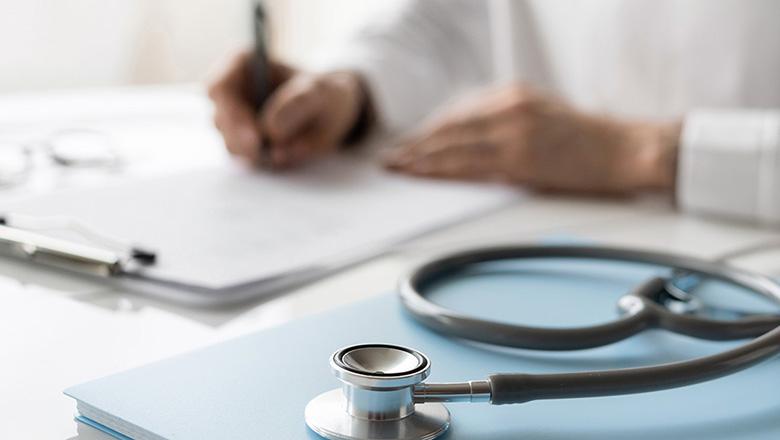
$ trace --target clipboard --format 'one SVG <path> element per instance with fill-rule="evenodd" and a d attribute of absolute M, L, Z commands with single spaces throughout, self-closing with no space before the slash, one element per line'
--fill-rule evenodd
<path fill-rule="evenodd" d="M 7 213 L 41 219 L 54 216 L 69 219 L 70 224 L 85 225 L 76 228 L 91 241 L 57 230 L 57 237 L 44 230 L 24 231 L 10 225 L 0 226 L 0 243 L 5 255 L 68 273 L 97 278 L 119 288 L 191 305 L 212 306 L 238 303 L 300 285 L 387 251 L 396 244 L 523 199 L 523 192 L 495 183 L 467 183 L 436 181 L 401 176 L 384 171 L 367 155 L 343 154 L 291 173 L 277 174 L 261 173 L 230 162 L 142 180 L 129 180 L 98 188 L 63 190 L 55 193 L 3 204 Z M 100 230 L 99 239 L 110 233 L 111 240 L 93 240 Z"/>

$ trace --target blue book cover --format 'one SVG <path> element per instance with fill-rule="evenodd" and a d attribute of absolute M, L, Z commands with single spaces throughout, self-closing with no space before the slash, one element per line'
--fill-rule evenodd
<path fill-rule="evenodd" d="M 328 365 L 330 354 L 346 345 L 368 342 L 384 342 L 409 346 L 425 352 L 432 361 L 431 381 L 457 381 L 483 379 L 495 372 L 549 373 L 609 369 L 662 363 L 711 354 L 734 346 L 740 342 L 706 342 L 655 330 L 606 347 L 574 352 L 549 352 L 501 349 L 452 339 L 425 329 L 405 315 L 395 294 L 387 294 L 360 303 L 70 388 L 65 393 L 78 401 L 79 419 L 121 439 L 318 439 L 305 425 L 303 413 L 308 400 L 339 385 Z M 530 402 L 522 405 L 449 404 L 453 423 L 446 439 L 633 439 L 780 439 L 780 360 L 774 359 L 731 376 L 679 389 L 628 396 Z M 535 267 L 528 261 L 523 268 L 500 265 L 473 278 L 467 273 L 433 288 L 431 298 L 448 306 L 493 319 L 539 325 L 584 325 L 613 319 L 617 297 L 659 269 L 623 264 L 596 267 L 585 263 L 561 263 L 563 272 Z M 745 295 L 731 286 L 712 287 L 733 305 Z"/>

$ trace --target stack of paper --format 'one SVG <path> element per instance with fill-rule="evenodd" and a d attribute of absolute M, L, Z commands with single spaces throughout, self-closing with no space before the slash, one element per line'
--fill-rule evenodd
<path fill-rule="evenodd" d="M 518 191 L 498 185 L 448 182 L 413 178 L 388 173 L 367 157 L 344 155 L 293 172 L 264 173 L 231 163 L 183 172 L 161 178 L 128 181 L 101 188 L 67 190 L 8 204 L 3 210 L 36 216 L 69 216 L 97 230 L 154 248 L 158 251 L 158 262 L 127 282 L 138 285 L 153 294 L 161 286 L 198 295 L 210 302 L 232 301 L 263 293 L 280 286 L 380 252 L 392 244 L 505 204 L 521 197 Z"/>

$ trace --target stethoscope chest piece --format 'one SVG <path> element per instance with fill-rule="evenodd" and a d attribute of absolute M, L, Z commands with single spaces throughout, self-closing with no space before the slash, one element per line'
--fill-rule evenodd
<path fill-rule="evenodd" d="M 366 344 L 347 347 L 335 353 L 330 362 L 334 373 L 342 383 L 342 388 L 326 392 L 311 400 L 305 408 L 305 420 L 310 429 L 326 439 L 339 440 L 427 440 L 434 439 L 445 433 L 450 424 L 450 413 L 444 405 L 439 403 L 428 403 L 424 405 L 414 405 L 414 388 L 430 374 L 430 361 L 422 354 L 409 348 L 382 344 Z"/>

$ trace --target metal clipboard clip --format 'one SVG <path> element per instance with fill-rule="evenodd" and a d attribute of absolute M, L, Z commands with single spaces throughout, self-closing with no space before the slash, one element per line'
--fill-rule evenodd
<path fill-rule="evenodd" d="M 131 271 L 138 266 L 147 266 L 156 263 L 156 253 L 139 247 L 129 246 L 119 250 L 53 237 L 46 234 L 16 226 L 10 220 L 10 216 L 0 216 L 0 249 L 6 254 L 49 266 L 54 266 L 74 271 L 107 277 L 120 275 Z M 93 231 L 85 233 L 86 228 L 78 224 L 75 231 L 93 238 L 100 236 Z M 66 225 L 73 226 L 72 221 L 67 221 Z"/>

